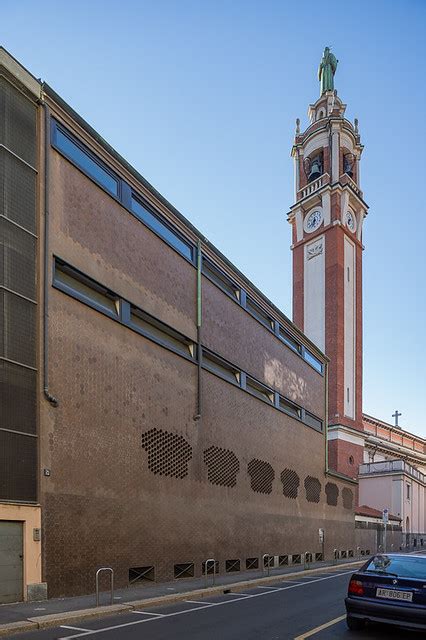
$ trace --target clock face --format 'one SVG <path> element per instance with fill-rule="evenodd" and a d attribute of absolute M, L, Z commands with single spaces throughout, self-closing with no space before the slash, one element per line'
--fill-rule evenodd
<path fill-rule="evenodd" d="M 323 215 L 321 210 L 313 210 L 305 219 L 304 226 L 306 232 L 311 233 L 319 228 L 321 224 L 323 219 Z"/>
<path fill-rule="evenodd" d="M 346 225 L 350 231 L 355 232 L 356 230 L 356 220 L 354 215 L 349 209 L 346 213 L 345 219 Z"/>

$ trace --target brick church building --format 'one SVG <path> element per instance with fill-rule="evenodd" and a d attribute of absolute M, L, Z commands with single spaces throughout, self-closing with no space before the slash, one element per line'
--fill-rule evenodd
<path fill-rule="evenodd" d="M 113 567 L 116 587 L 203 575 L 206 559 L 214 559 L 220 574 L 259 569 L 265 553 L 275 565 L 300 564 L 305 553 L 317 562 L 339 553 L 350 558 L 360 545 L 366 554 L 372 540 L 358 537 L 354 509 L 359 498 L 368 517 L 387 506 L 409 533 L 424 531 L 424 476 L 418 467 L 426 458 L 425 441 L 362 413 L 362 232 L 367 210 L 360 184 L 361 141 L 357 126 L 345 119 L 345 105 L 328 85 L 309 109 L 310 124 L 302 134 L 298 123 L 293 152 L 295 167 L 295 201 L 288 216 L 293 228 L 294 322 L 281 311 L 158 191 L 48 85 L 34 76 L 0 47 L 0 557 L 0 603 L 92 593 L 97 568 Z"/>

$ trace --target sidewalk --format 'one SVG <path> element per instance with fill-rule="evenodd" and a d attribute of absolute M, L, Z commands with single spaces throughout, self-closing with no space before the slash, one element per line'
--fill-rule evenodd
<path fill-rule="evenodd" d="M 267 571 L 254 570 L 215 576 L 215 585 L 213 585 L 213 576 L 198 578 L 187 578 L 167 583 L 151 583 L 115 590 L 114 595 L 114 604 L 110 606 L 110 592 L 100 593 L 100 606 L 96 607 L 96 594 L 74 597 L 53 599 L 37 602 L 24 602 L 0 605 L 0 636 L 27 630 L 35 630 L 61 624 L 68 621 L 114 614 L 130 610 L 137 606 L 155 606 L 185 599 L 188 595 L 200 597 L 216 594 L 222 594 L 225 589 L 237 591 L 253 585 L 278 581 L 286 577 L 316 573 L 325 569 L 350 568 L 365 559 L 346 559 L 333 562 L 322 562 L 310 563 L 306 570 L 303 565 L 286 566 L 275 569 L 271 568 L 269 577 Z"/>

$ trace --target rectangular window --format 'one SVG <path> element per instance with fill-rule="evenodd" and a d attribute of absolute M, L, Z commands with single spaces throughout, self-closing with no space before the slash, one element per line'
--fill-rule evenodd
<path fill-rule="evenodd" d="M 239 384 L 240 378 L 240 371 L 225 361 L 218 357 L 208 352 L 203 350 L 203 363 L 207 369 L 224 379 L 235 384 Z"/>
<path fill-rule="evenodd" d="M 288 332 L 280 325 L 279 330 L 279 336 L 282 341 L 288 346 L 295 351 L 299 353 L 301 352 L 301 346 L 299 342 L 291 336 L 292 335 Z"/>
<path fill-rule="evenodd" d="M 119 314 L 119 304 L 118 297 L 107 289 L 81 273 L 56 259 L 53 285 L 85 303 L 113 317 L 118 318 Z"/>
<path fill-rule="evenodd" d="M 280 396 L 279 401 L 279 405 L 280 409 L 284 411 L 286 413 L 294 417 L 299 418 L 301 417 L 301 409 L 296 405 L 290 401 Z"/>
<path fill-rule="evenodd" d="M 247 376 L 246 381 L 246 389 L 253 395 L 271 404 L 275 403 L 274 402 L 274 392 L 267 387 L 263 385 L 255 380 Z"/>
<path fill-rule="evenodd" d="M 306 411 L 305 410 L 305 415 L 304 420 L 305 424 L 321 432 L 322 432 L 323 428 L 323 422 L 319 419 L 313 415 Z"/>
<path fill-rule="evenodd" d="M 190 340 L 153 317 L 137 308 L 132 306 L 131 308 L 130 323 L 131 327 L 135 329 L 144 336 L 148 337 L 161 344 L 187 357 L 194 358 L 195 354 L 195 344 Z"/>
<path fill-rule="evenodd" d="M 118 178 L 79 141 L 71 134 L 62 129 L 55 121 L 52 121 L 54 126 L 53 129 L 53 146 L 72 162 L 82 171 L 91 178 L 112 195 L 118 198 L 120 191 L 120 182 Z"/>
<path fill-rule="evenodd" d="M 134 196 L 131 197 L 131 208 L 135 215 L 153 231 L 180 253 L 193 262 L 194 247 L 181 237 L 179 233 L 171 228 L 169 225 L 162 221 Z"/>
<path fill-rule="evenodd" d="M 234 284 L 232 280 L 228 276 L 223 273 L 214 265 L 209 261 L 204 258 L 203 261 L 203 273 L 207 276 L 218 286 L 234 299 L 239 300 L 240 298 L 240 290 L 238 286 Z"/>
<path fill-rule="evenodd" d="M 407 484 L 406 486 L 407 496 L 407 500 L 410 500 L 411 494 L 411 489 L 410 484 Z"/>
<path fill-rule="evenodd" d="M 247 297 L 246 302 L 246 309 L 258 320 L 265 326 L 270 329 L 273 329 L 274 325 L 274 320 L 254 301 L 251 298 Z"/>
<path fill-rule="evenodd" d="M 320 373 L 323 373 L 323 365 L 321 361 L 317 358 L 307 349 L 305 349 L 304 352 L 304 359 L 316 370 Z"/>

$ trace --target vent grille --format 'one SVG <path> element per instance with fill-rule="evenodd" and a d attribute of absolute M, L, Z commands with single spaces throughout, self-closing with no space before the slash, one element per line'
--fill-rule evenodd
<path fill-rule="evenodd" d="M 300 479 L 298 475 L 294 470 L 288 469 L 284 469 L 281 474 L 281 480 L 283 487 L 283 495 L 287 497 L 292 499 L 296 499 L 298 495 L 298 490 L 300 483 Z"/>
<path fill-rule="evenodd" d="M 240 571 L 240 560 L 238 559 L 229 559 L 231 560 L 226 560 L 225 567 L 226 572 L 236 572 Z"/>
<path fill-rule="evenodd" d="M 337 506 L 339 493 L 339 490 L 336 484 L 330 482 L 326 484 L 325 489 L 327 504 L 333 506 Z"/>
<path fill-rule="evenodd" d="M 36 372 L 4 361 L 0 361 L 0 428 L 9 429 L 31 434 L 36 434 Z"/>
<path fill-rule="evenodd" d="M 143 582 L 155 582 L 155 570 L 154 566 L 146 566 L 144 567 L 137 567 L 129 569 L 129 584 L 133 584 Z"/>
<path fill-rule="evenodd" d="M 35 367 L 35 362 L 36 352 L 35 345 L 36 337 L 35 333 L 36 305 L 5 290 L 0 291 L 0 355 L 11 360 L 30 366 Z"/>
<path fill-rule="evenodd" d="M 183 578 L 194 577 L 194 563 L 190 562 L 186 563 L 180 563 L 174 565 L 174 578 L 177 579 Z"/>
<path fill-rule="evenodd" d="M 154 428 L 142 434 L 142 447 L 148 452 L 148 468 L 155 474 L 163 475 L 182 479 L 188 475 L 188 463 L 192 456 L 192 449 L 188 442 L 182 436 Z"/>
<path fill-rule="evenodd" d="M 343 505 L 345 509 L 352 509 L 353 505 L 353 494 L 352 490 L 346 487 L 342 489 L 342 495 Z"/>
<path fill-rule="evenodd" d="M 36 476 L 37 454 L 37 439 L 31 436 L 23 435 L 0 430 L 0 499 L 24 501 L 25 502 L 36 502 Z"/>
<path fill-rule="evenodd" d="M 215 572 L 216 576 L 219 572 L 219 561 L 214 561 L 216 562 L 208 562 L 207 567 L 207 574 L 212 576 Z M 202 562 L 202 575 L 206 574 L 206 561 Z"/>
<path fill-rule="evenodd" d="M 251 487 L 254 492 L 266 494 L 271 494 L 273 481 L 275 477 L 275 473 L 271 465 L 267 462 L 257 459 L 252 459 L 248 464 L 248 473 L 250 477 Z"/>
<path fill-rule="evenodd" d="M 32 103 L 9 83 L 2 76 L 0 79 L 0 142 L 32 166 L 35 167 L 36 161 L 36 106 Z"/>
<path fill-rule="evenodd" d="M 311 476 L 307 476 L 304 481 L 304 483 L 306 494 L 306 498 L 308 502 L 316 503 L 320 503 L 321 485 L 320 481 L 316 478 Z"/>
<path fill-rule="evenodd" d="M 246 558 L 246 570 L 251 570 L 258 569 L 259 567 L 259 560 L 256 556 L 255 558 Z"/>
<path fill-rule="evenodd" d="M 36 243 L 35 238 L 31 236 L 21 229 L 4 218 L 0 218 L 0 286 L 2 285 L 32 299 L 35 299 L 35 275 Z"/>
<path fill-rule="evenodd" d="M 237 476 L 240 466 L 237 456 L 230 450 L 220 448 L 215 446 L 212 446 L 204 451 L 204 461 L 208 470 L 208 480 L 213 484 L 230 487 L 235 487 L 237 483 Z"/>
<path fill-rule="evenodd" d="M 278 558 L 278 562 L 279 566 L 285 566 L 289 564 L 289 556 L 287 555 L 280 555 Z"/>

